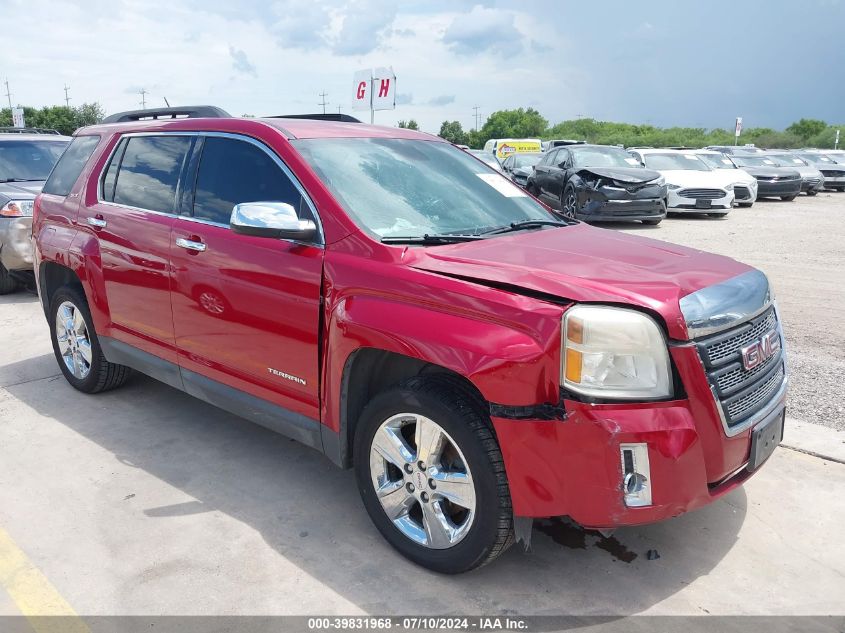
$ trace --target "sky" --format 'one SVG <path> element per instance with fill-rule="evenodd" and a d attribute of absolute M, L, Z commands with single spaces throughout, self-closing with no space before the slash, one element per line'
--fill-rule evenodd
<path fill-rule="evenodd" d="M 35 106 L 64 104 L 66 84 L 72 105 L 97 101 L 108 113 L 139 108 L 143 88 L 148 106 L 211 104 L 237 115 L 271 115 L 322 111 L 320 93 L 326 92 L 327 111 L 351 113 L 354 71 L 371 67 L 392 66 L 397 77 L 397 109 L 375 113 L 375 123 L 395 125 L 398 120 L 416 119 L 424 130 L 437 133 L 443 120 L 459 120 L 466 130 L 475 126 L 473 106 L 479 106 L 480 123 L 495 110 L 532 106 L 553 123 L 578 117 L 654 125 L 732 128 L 735 116 L 743 116 L 745 126 L 781 129 L 803 116 L 845 124 L 845 0 L 743 0 L 571 2 L 567 0 L 409 0 L 401 2 L 378 0 L 78 0 L 0 0 L 0 21 L 16 27 L 0 51 L 0 82 L 8 78 L 13 103 Z"/>

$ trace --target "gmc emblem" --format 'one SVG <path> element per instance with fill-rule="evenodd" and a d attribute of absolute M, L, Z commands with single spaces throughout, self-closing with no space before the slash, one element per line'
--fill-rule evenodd
<path fill-rule="evenodd" d="M 741 349 L 742 362 L 745 370 L 751 370 L 764 363 L 778 352 L 781 347 L 781 342 L 777 331 L 771 330 L 756 341 Z"/>

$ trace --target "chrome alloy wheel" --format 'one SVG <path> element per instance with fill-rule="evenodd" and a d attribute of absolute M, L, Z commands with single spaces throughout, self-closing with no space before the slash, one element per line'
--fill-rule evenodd
<path fill-rule="evenodd" d="M 474 482 L 466 461 L 456 443 L 437 423 L 426 417 L 410 413 L 400 413 L 384 421 L 374 435 L 370 450 L 370 473 L 373 486 L 383 509 L 395 526 L 407 537 L 418 544 L 434 549 L 445 549 L 456 545 L 467 535 L 474 521 L 476 501 Z"/>
<path fill-rule="evenodd" d="M 61 356 L 66 366 L 76 379 L 84 380 L 90 372 L 92 360 L 92 349 L 87 325 L 80 310 L 71 301 L 65 301 L 60 305 L 56 314 L 56 323 L 55 334 Z"/>

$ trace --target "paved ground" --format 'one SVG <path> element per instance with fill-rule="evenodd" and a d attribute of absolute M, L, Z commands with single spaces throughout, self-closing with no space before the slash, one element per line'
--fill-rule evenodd
<path fill-rule="evenodd" d="M 338 470 L 316 453 L 151 380 L 136 376 L 123 390 L 89 397 L 72 390 L 59 374 L 48 342 L 47 327 L 35 297 L 20 293 L 0 299 L 0 615 L 33 612 L 96 614 L 592 614 L 845 614 L 845 547 L 838 535 L 845 520 L 845 465 L 784 448 L 778 449 L 767 466 L 742 489 L 704 509 L 658 525 L 617 531 L 612 540 L 602 540 L 558 521 L 537 525 L 530 554 L 515 547 L 489 567 L 460 577 L 442 577 L 416 567 L 394 553 L 373 528 L 360 503 L 351 473 Z M 813 447 L 842 446 L 841 433 L 814 425 Z M 661 558 L 648 561 L 647 551 L 656 550 Z"/>
<path fill-rule="evenodd" d="M 845 305 L 845 193 L 823 193 L 813 198 L 802 195 L 790 203 L 773 200 L 758 201 L 750 209 L 736 208 L 724 220 L 698 216 L 670 217 L 657 227 L 637 225 L 614 225 L 618 229 L 727 255 L 762 269 L 770 278 L 782 313 L 788 346 L 791 377 L 788 405 L 790 415 L 806 421 L 845 430 L 845 328 L 842 324 Z"/>

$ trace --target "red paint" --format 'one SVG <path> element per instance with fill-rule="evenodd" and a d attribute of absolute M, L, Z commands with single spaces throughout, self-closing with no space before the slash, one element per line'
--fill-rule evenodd
<path fill-rule="evenodd" d="M 499 237 L 488 241 L 424 248 L 383 245 L 360 231 L 288 140 L 294 138 L 357 136 L 445 141 L 411 130 L 312 120 L 255 120 L 234 118 L 121 124 L 88 128 L 83 133 L 102 135 L 102 140 L 69 199 L 43 195 L 37 201 L 34 222 L 37 267 L 48 261 L 73 269 L 83 284 L 98 333 L 118 339 L 218 381 L 340 429 L 343 368 L 352 354 L 363 347 L 388 350 L 447 368 L 469 379 L 489 402 L 517 406 L 559 402 L 560 317 L 574 301 L 634 305 L 659 317 L 671 338 L 682 342 L 688 337 L 677 303 L 682 296 L 749 270 L 733 260 L 674 245 L 582 225 Z M 744 481 L 744 475 L 711 490 L 707 482 L 719 482 L 748 459 L 749 433 L 726 437 L 697 354 L 691 346 L 672 346 L 671 353 L 685 388 L 686 399 L 654 404 L 590 405 L 566 401 L 566 421 L 493 419 L 504 457 L 516 513 L 525 516 L 569 515 L 589 527 L 608 527 L 659 520 L 705 504 Z M 97 177 L 122 132 L 137 131 L 223 131 L 260 139 L 295 172 L 319 211 L 326 239 L 325 249 L 239 235 L 221 227 L 193 223 L 174 217 L 97 203 Z M 654 505 L 648 508 L 626 509 L 620 496 L 619 442 L 649 443 Z M 179 236 L 206 243 L 208 251 L 196 254 L 173 246 Z M 551 302 L 524 296 L 510 287 L 558 298 Z M 267 367 L 297 376 L 302 382 L 276 379 Z M 107 219 L 107 228 L 96 230 L 87 224 L 88 217 Z"/>
<path fill-rule="evenodd" d="M 356 98 L 360 100 L 364 98 L 365 94 L 366 86 L 366 82 L 360 82 L 357 89 Z"/>
<path fill-rule="evenodd" d="M 379 98 L 386 97 L 389 93 L 390 79 L 381 79 L 380 81 Z"/>

